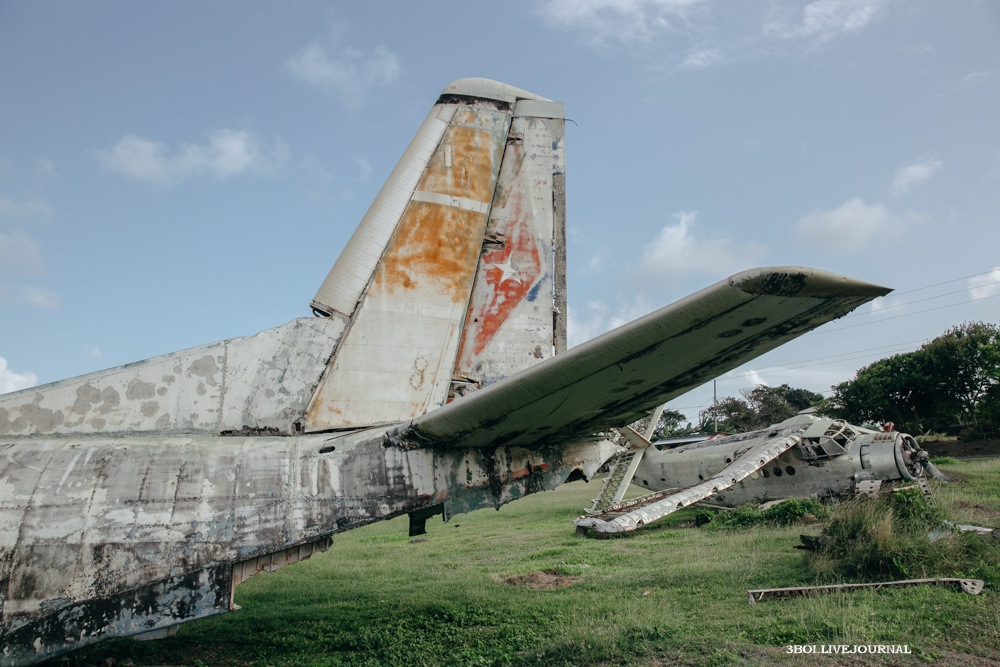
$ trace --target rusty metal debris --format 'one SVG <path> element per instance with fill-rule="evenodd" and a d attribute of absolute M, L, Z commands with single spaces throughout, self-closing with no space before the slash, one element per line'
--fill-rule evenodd
<path fill-rule="evenodd" d="M 948 578 L 931 578 L 927 579 L 916 579 L 882 582 L 812 586 L 747 590 L 749 604 L 753 604 L 766 598 L 785 598 L 829 593 L 841 591 L 863 589 L 880 589 L 885 587 L 908 586 L 931 584 L 957 586 L 963 591 L 972 595 L 977 595 L 983 590 L 984 581 L 976 579 Z"/>

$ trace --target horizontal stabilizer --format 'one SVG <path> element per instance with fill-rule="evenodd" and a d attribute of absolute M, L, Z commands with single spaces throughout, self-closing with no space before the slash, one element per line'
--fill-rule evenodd
<path fill-rule="evenodd" d="M 599 514 L 581 517 L 573 521 L 579 530 L 590 530 L 600 533 L 614 533 L 631 532 L 683 508 L 706 499 L 733 486 L 761 468 L 801 441 L 801 436 L 785 436 L 767 440 L 750 448 L 712 478 L 682 490 L 665 491 L 648 495 L 608 509 Z"/>
<path fill-rule="evenodd" d="M 497 444 L 527 447 L 565 443 L 635 421 L 657 406 L 782 344 L 825 323 L 890 290 L 825 271 L 796 267 L 776 267 L 742 272 L 646 316 L 419 417 L 395 430 L 392 436 L 402 442 L 423 445 L 491 446 Z"/>

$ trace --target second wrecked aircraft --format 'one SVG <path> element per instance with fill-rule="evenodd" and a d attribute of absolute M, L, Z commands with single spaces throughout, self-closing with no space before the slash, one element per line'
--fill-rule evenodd
<path fill-rule="evenodd" d="M 580 533 L 614 534 L 634 531 L 694 503 L 705 501 L 731 507 L 747 502 L 792 498 L 816 498 L 839 497 L 851 494 L 874 494 L 884 482 L 899 480 L 915 482 L 928 494 L 926 476 L 944 478 L 912 436 L 892 430 L 873 430 L 849 424 L 845 421 L 801 414 L 761 430 L 703 440 L 670 448 L 668 442 L 650 443 L 649 438 L 628 427 L 620 430 L 629 445 L 611 460 L 611 469 L 588 514 L 574 521 Z M 627 501 L 622 500 L 629 483 L 635 483 L 653 492 Z"/>

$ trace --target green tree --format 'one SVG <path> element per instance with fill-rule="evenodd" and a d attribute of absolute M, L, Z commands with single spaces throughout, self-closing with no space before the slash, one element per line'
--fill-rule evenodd
<path fill-rule="evenodd" d="M 755 428 L 765 428 L 770 425 L 783 421 L 805 409 L 818 404 L 823 400 L 822 395 L 805 389 L 793 388 L 786 384 L 775 386 L 760 385 L 749 391 L 741 391 L 754 417 Z"/>
<path fill-rule="evenodd" d="M 876 424 L 886 421 L 892 421 L 900 428 L 911 432 L 920 433 L 931 427 L 928 420 L 935 411 L 932 403 L 938 400 L 933 392 L 934 380 L 928 377 L 928 369 L 925 356 L 919 351 L 899 354 L 873 363 L 859 370 L 854 380 L 843 382 L 833 387 L 833 395 L 824 410 L 831 416 L 859 424 Z"/>
<path fill-rule="evenodd" d="M 759 385 L 749 390 L 740 390 L 743 398 L 725 397 L 711 407 L 700 413 L 701 428 L 705 431 L 715 430 L 718 423 L 718 430 L 735 433 L 762 429 L 790 418 L 802 410 L 821 403 L 823 399 L 822 395 L 805 389 L 793 388 L 786 384 L 775 386 Z"/>
<path fill-rule="evenodd" d="M 747 402 L 741 399 L 727 396 L 719 400 L 712 406 L 700 412 L 699 419 L 702 431 L 707 432 L 718 431 L 735 433 L 744 431 L 755 430 L 755 416 Z"/>
<path fill-rule="evenodd" d="M 1000 328 L 989 323 L 975 322 L 955 327 L 922 347 L 922 352 L 926 355 L 935 390 L 943 398 L 937 408 L 942 418 L 950 418 L 951 423 L 966 423 L 979 430 L 981 417 L 987 417 L 991 413 L 994 391 L 1000 383 Z"/>
<path fill-rule="evenodd" d="M 654 439 L 687 435 L 695 431 L 685 415 L 675 410 L 665 409 L 661 415 L 654 434 Z"/>
<path fill-rule="evenodd" d="M 854 379 L 833 386 L 833 395 L 826 405 L 826 411 L 833 416 L 857 423 L 875 423 L 891 419 L 900 429 L 911 432 L 942 431 L 952 424 L 965 423 L 980 431 L 993 428 L 1000 420 L 1000 328 L 992 324 L 977 322 L 954 327 L 914 352 L 899 354 L 876 362 L 859 370 Z"/>

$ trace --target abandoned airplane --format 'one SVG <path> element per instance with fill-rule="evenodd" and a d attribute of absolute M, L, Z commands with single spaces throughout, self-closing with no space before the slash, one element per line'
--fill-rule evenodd
<path fill-rule="evenodd" d="M 257 572 L 272 570 L 328 548 L 333 533 L 409 513 L 412 533 L 419 533 L 428 517 L 493 507 L 576 478 L 589 478 L 617 448 L 600 433 L 635 420 L 671 398 L 889 291 L 825 271 L 791 267 L 745 271 L 567 352 L 564 234 L 564 105 L 498 82 L 463 78 L 447 86 L 311 302 L 315 314 L 276 328 L 26 390 L 0 398 L 0 664 L 29 664 L 109 637 L 159 633 L 175 624 L 231 610 L 233 587 Z"/>
<path fill-rule="evenodd" d="M 928 455 L 910 435 L 890 430 L 873 430 L 848 424 L 842 420 L 825 419 L 802 413 L 766 429 L 683 444 L 671 449 L 667 443 L 650 443 L 650 431 L 642 435 L 627 427 L 620 430 L 629 444 L 625 450 L 612 458 L 610 471 L 588 514 L 575 520 L 579 533 L 613 534 L 634 531 L 691 504 L 707 500 L 730 508 L 745 502 L 793 498 L 826 498 L 876 492 L 885 481 L 905 480 L 916 483 L 929 495 L 926 476 L 946 479 L 930 461 Z M 629 483 L 638 484 L 654 493 L 623 501 Z"/>

